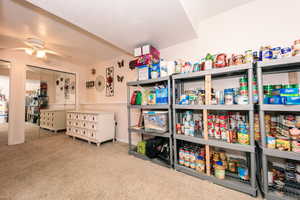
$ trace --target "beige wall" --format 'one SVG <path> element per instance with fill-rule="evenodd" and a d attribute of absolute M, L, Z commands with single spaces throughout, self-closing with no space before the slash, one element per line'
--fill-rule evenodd
<path fill-rule="evenodd" d="M 117 140 L 119 141 L 128 142 L 128 124 L 127 101 L 127 91 L 126 82 L 136 80 L 136 70 L 130 70 L 128 65 L 129 61 L 133 59 L 133 57 L 127 56 L 124 55 L 115 59 L 105 61 L 93 66 L 97 71 L 96 75 L 92 75 L 91 72 L 92 66 L 87 72 L 87 80 L 95 80 L 98 75 L 102 75 L 105 79 L 105 68 L 113 66 L 114 68 L 114 84 L 115 92 L 113 97 L 106 97 L 105 93 L 105 89 L 101 92 L 97 92 L 95 88 L 89 89 L 85 89 L 85 96 L 84 103 L 81 103 L 81 108 L 95 110 L 95 109 L 115 112 L 116 120 L 118 124 L 117 127 Z M 119 68 L 117 62 L 122 60 L 124 58 L 124 67 Z M 117 82 L 117 75 L 124 76 L 123 82 Z M 132 115 L 135 119 L 138 111 L 134 110 Z M 133 124 L 137 122 L 134 120 Z"/>
<path fill-rule="evenodd" d="M 23 143 L 25 138 L 24 135 L 25 119 L 24 121 L 25 113 L 25 92 L 26 70 L 26 65 L 30 65 L 42 67 L 50 69 L 70 72 L 74 72 L 78 75 L 76 76 L 77 86 L 76 90 L 78 95 L 84 95 L 84 91 L 82 88 L 82 84 L 84 77 L 85 71 L 84 67 L 81 67 L 62 60 L 54 59 L 50 59 L 45 62 L 42 60 L 29 56 L 22 52 L 5 51 L 1 50 L 0 53 L 0 59 L 11 62 L 10 73 L 10 99 L 9 106 L 10 108 L 9 113 L 10 121 L 9 125 L 8 142 L 9 145 Z M 76 102 L 79 106 L 79 97 Z M 83 93 L 80 93 L 81 90 Z"/>

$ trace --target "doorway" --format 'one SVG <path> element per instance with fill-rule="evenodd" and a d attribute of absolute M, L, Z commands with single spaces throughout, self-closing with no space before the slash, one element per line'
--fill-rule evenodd
<path fill-rule="evenodd" d="M 9 74 L 10 76 L 10 63 L 5 61 L 0 61 L 0 145 L 6 145 L 8 140 L 8 126 L 9 118 L 8 114 L 9 108 L 9 102 L 10 86 L 10 82 L 9 84 L 10 79 Z"/>

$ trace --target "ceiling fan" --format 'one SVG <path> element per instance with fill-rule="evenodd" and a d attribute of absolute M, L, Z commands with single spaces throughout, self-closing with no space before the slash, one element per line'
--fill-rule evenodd
<path fill-rule="evenodd" d="M 46 48 L 45 46 L 45 42 L 39 39 L 35 38 L 27 38 L 23 43 L 29 47 L 12 48 L 12 50 L 20 50 L 24 51 L 29 55 L 34 55 L 38 58 L 46 58 L 48 53 L 49 54 L 50 54 L 58 56 L 62 56 L 62 55 L 52 50 Z"/>

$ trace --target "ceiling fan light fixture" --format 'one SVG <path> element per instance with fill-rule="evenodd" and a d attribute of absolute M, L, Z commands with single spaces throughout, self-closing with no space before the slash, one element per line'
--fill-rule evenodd
<path fill-rule="evenodd" d="M 34 51 L 33 49 L 28 48 L 24 50 L 26 51 L 25 52 L 29 55 L 33 55 Z"/>
<path fill-rule="evenodd" d="M 38 50 L 36 53 L 36 57 L 38 58 L 42 58 L 46 57 L 46 55 L 45 51 L 42 50 Z"/>

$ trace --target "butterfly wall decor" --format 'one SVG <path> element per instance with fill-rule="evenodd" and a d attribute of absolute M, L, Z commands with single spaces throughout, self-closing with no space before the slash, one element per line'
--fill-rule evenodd
<path fill-rule="evenodd" d="M 124 78 L 124 76 L 121 76 L 117 75 L 117 81 L 119 82 L 123 82 Z"/>
<path fill-rule="evenodd" d="M 124 67 L 124 60 L 120 60 L 122 61 L 118 62 L 118 67 L 120 68 Z"/>

